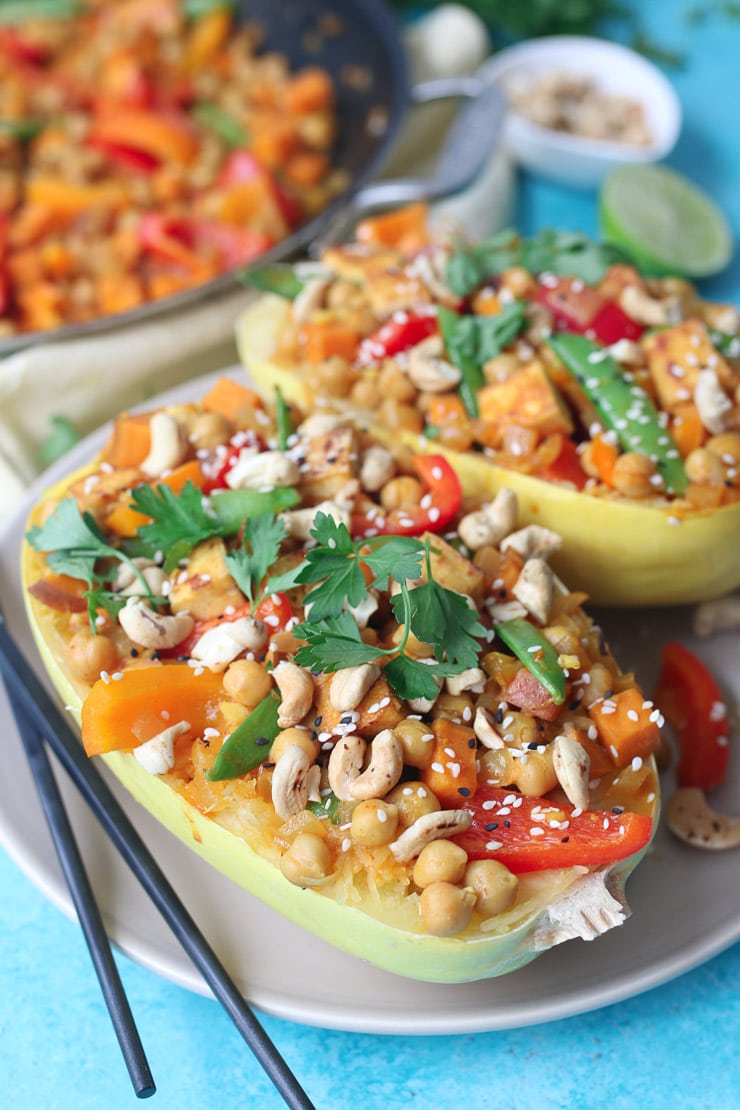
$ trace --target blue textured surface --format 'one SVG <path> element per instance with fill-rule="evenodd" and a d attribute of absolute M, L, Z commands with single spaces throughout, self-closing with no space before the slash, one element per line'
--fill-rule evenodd
<path fill-rule="evenodd" d="M 358 1103 L 369 1110 L 394 1105 L 444 1110 L 466 1104 L 487 1110 L 539 1110 L 649 1107 L 653 1110 L 682 1110 L 704 1105 L 724 1110 L 740 1106 L 740 1069 L 736 1047 L 740 1023 L 740 947 L 736 946 L 700 968 L 641 996 L 598 1012 L 524 1030 L 442 1038 L 385 1037 L 318 1030 L 271 1018 L 263 1019 L 269 1033 L 320 1110 L 340 1110 Z M 114 1110 L 136 1104 L 78 928 L 47 902 L 7 857 L 0 852 L 0 1069 L 3 1105 L 18 1110 Z M 216 1002 L 188 993 L 121 957 L 120 967 L 159 1088 L 152 1105 L 164 1110 L 186 1107 L 273 1109 L 282 1105 Z M 654 0 L 642 20 L 657 40 L 687 52 L 686 69 L 669 73 L 683 102 L 686 128 L 669 163 L 708 189 L 723 207 L 740 239 L 740 135 L 737 122 L 737 59 L 740 55 L 740 22 L 715 15 L 694 28 L 686 22 L 688 3 Z M 519 223 L 526 233 L 548 225 L 596 231 L 595 197 L 524 176 L 519 197 Z M 706 294 L 740 301 L 740 258 L 722 276 L 703 286 Z"/>

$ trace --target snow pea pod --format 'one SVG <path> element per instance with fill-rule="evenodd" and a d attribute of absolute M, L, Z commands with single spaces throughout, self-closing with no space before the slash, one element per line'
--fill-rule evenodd
<path fill-rule="evenodd" d="M 218 781 L 239 777 L 254 769 L 267 759 L 272 742 L 281 730 L 278 724 L 278 711 L 280 700 L 275 692 L 271 691 L 249 714 L 225 740 L 214 761 L 212 768 L 206 772 L 207 781 Z"/>
<path fill-rule="evenodd" d="M 644 454 L 655 462 L 666 491 L 678 496 L 686 490 L 688 480 L 681 456 L 667 428 L 662 425 L 660 414 L 649 397 L 640 386 L 626 378 L 618 362 L 602 347 L 583 336 L 571 333 L 560 333 L 547 339 L 547 344 L 582 387 L 607 428 L 615 432 L 623 450 Z"/>
<path fill-rule="evenodd" d="M 556 705 L 565 702 L 566 692 L 565 675 L 559 663 L 556 650 L 545 637 L 543 631 L 523 619 L 515 618 L 500 622 L 495 625 L 496 634 L 509 648 L 551 696 Z"/>

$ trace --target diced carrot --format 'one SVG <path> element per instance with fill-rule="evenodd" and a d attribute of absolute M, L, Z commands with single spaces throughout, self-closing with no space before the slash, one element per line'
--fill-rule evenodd
<path fill-rule="evenodd" d="M 113 314 L 127 311 L 142 303 L 146 299 L 143 284 L 140 278 L 134 274 L 104 273 L 98 276 L 96 284 L 96 303 L 101 315 Z"/>
<path fill-rule="evenodd" d="M 278 239 L 284 237 L 289 229 L 284 216 L 280 209 L 271 179 L 266 172 L 248 181 L 238 183 L 225 190 L 217 208 L 217 217 L 225 223 L 239 227 L 251 226 L 260 228 Z"/>
<path fill-rule="evenodd" d="M 14 285 L 26 286 L 43 280 L 46 275 L 41 251 L 35 245 L 24 249 L 11 252 L 5 262 L 5 268 Z"/>
<path fill-rule="evenodd" d="M 432 394 L 428 401 L 427 410 L 428 424 L 441 427 L 451 423 L 464 422 L 468 419 L 464 405 L 458 394 L 454 393 L 446 394 Z"/>
<path fill-rule="evenodd" d="M 355 329 L 337 320 L 310 321 L 302 328 L 302 336 L 306 358 L 313 364 L 317 364 L 328 358 L 335 356 L 351 361 L 356 357 L 359 345 L 359 335 Z"/>
<path fill-rule="evenodd" d="M 404 252 L 412 252 L 427 244 L 430 239 L 428 223 L 428 206 L 423 203 L 417 203 L 394 211 L 365 219 L 358 223 L 355 233 L 357 242 L 396 247 Z"/>
<path fill-rule="evenodd" d="M 173 663 L 166 665 L 152 665 L 125 669 L 118 681 L 96 681 L 82 707 L 82 734 L 85 751 L 91 756 L 117 750 L 129 750 L 150 739 L 170 723 L 187 720 L 193 738 L 218 721 L 218 704 L 223 697 L 222 676 L 206 670 L 198 674 L 186 664 Z"/>
<path fill-rule="evenodd" d="M 497 315 L 501 310 L 501 303 L 494 290 L 488 287 L 479 291 L 474 298 L 472 304 L 472 310 L 475 315 Z"/>
<path fill-rule="evenodd" d="M 298 151 L 289 158 L 284 169 L 285 174 L 289 181 L 301 188 L 309 188 L 319 183 L 327 173 L 330 164 L 328 158 L 323 154 L 313 151 Z"/>
<path fill-rule="evenodd" d="M 587 712 L 599 730 L 601 740 L 616 766 L 625 767 L 637 758 L 645 758 L 657 750 L 660 743 L 660 730 L 654 718 L 654 707 L 651 702 L 647 702 L 639 688 L 632 687 L 602 699 L 592 705 Z"/>
<path fill-rule="evenodd" d="M 613 486 L 613 472 L 619 453 L 617 445 L 606 440 L 603 435 L 597 434 L 591 441 L 590 459 L 596 468 L 601 481 L 609 486 Z"/>
<path fill-rule="evenodd" d="M 334 99 L 334 88 L 332 80 L 327 71 L 318 67 L 310 67 L 295 75 L 288 83 L 285 95 L 285 105 L 288 112 L 292 115 L 299 115 L 322 110 L 332 106 Z"/>
<path fill-rule="evenodd" d="M 8 231 L 8 243 L 13 248 L 21 248 L 36 244 L 43 240 L 64 224 L 64 220 L 60 220 L 58 213 L 48 206 L 37 204 L 26 203 L 15 213 Z"/>
<path fill-rule="evenodd" d="M 43 244 L 41 251 L 42 264 L 45 272 L 50 278 L 63 279 L 71 275 L 75 266 L 75 260 L 74 256 L 65 243 L 59 240 L 52 240 Z"/>
<path fill-rule="evenodd" d="M 38 281 L 16 291 L 16 299 L 22 326 L 28 330 L 43 330 L 61 326 L 65 321 L 65 310 L 63 294 L 56 284 L 49 281 Z"/>
<path fill-rule="evenodd" d="M 224 45 L 230 34 L 232 23 L 232 9 L 227 5 L 212 8 L 194 21 L 189 31 L 183 54 L 183 65 L 186 72 L 195 73 L 206 67 Z"/>
<path fill-rule="evenodd" d="M 138 528 L 149 523 L 151 518 L 132 507 L 130 491 L 126 491 L 106 518 L 106 526 L 117 535 L 123 537 L 132 537 L 136 535 Z M 199 463 L 193 459 L 176 468 L 168 474 L 152 481 L 151 485 L 165 485 L 176 493 L 180 491 L 188 481 L 200 489 L 205 479 Z"/>
<path fill-rule="evenodd" d="M 284 166 L 297 147 L 299 139 L 295 126 L 295 121 L 277 113 L 254 113 L 250 118 L 251 148 L 255 156 L 267 169 L 274 170 Z"/>
<path fill-rule="evenodd" d="M 150 413 L 134 414 L 123 413 L 117 417 L 114 423 L 110 439 L 103 450 L 102 458 L 116 469 L 137 468 L 149 453 L 151 443 L 150 428 Z"/>
<path fill-rule="evenodd" d="M 263 403 L 259 395 L 244 385 L 227 377 L 220 377 L 201 400 L 201 406 L 207 411 L 218 414 L 238 423 L 240 412 L 246 408 L 263 408 Z"/>
<path fill-rule="evenodd" d="M 702 446 L 706 437 L 706 433 L 696 405 L 691 401 L 674 406 L 670 429 L 672 437 L 682 457 L 686 458 L 692 451 Z"/>
<path fill-rule="evenodd" d="M 429 765 L 421 771 L 421 778 L 445 808 L 456 808 L 464 797 L 472 797 L 477 788 L 476 745 L 475 733 L 472 728 L 454 722 L 446 718 L 437 718 L 431 722 L 430 729 L 434 735 L 432 759 Z"/>

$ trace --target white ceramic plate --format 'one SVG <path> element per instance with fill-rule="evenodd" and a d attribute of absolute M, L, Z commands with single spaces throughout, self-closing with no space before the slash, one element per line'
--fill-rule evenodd
<path fill-rule="evenodd" d="M 591 943 L 571 941 L 547 953 L 526 968 L 499 979 L 458 986 L 422 984 L 395 977 L 340 952 L 288 922 L 218 874 L 160 826 L 112 781 L 113 788 L 181 897 L 248 999 L 262 1010 L 297 1022 L 357 1032 L 416 1034 L 469 1033 L 524 1026 L 586 1012 L 642 992 L 702 963 L 740 938 L 740 890 L 737 883 L 737 853 L 710 855 L 681 846 L 661 828 L 652 851 L 631 879 L 628 892 L 634 915 L 626 924 Z M 206 993 L 199 976 L 69 783 L 62 781 L 64 794 L 110 934 L 118 946 L 137 962 L 193 991 Z M 0 738 L 3 772 L 0 776 L 0 842 L 50 900 L 71 916 L 72 911 L 4 694 L 0 691 Z M 636 669 L 648 691 L 656 674 L 660 642 L 679 635 L 692 647 L 687 609 L 630 613 L 601 613 L 600 619 L 624 666 Z M 73 450 L 32 489 L 22 511 L 0 536 L 0 599 L 10 627 L 30 660 L 37 660 L 23 611 L 18 564 L 26 513 L 45 486 L 83 463 L 102 442 L 102 431 Z M 709 663 L 732 698 L 740 697 L 740 637 L 726 634 L 694 646 Z M 182 400 L 204 393 L 208 378 L 167 395 Z M 734 779 L 725 790 L 726 803 L 740 784 L 736 759 Z"/>

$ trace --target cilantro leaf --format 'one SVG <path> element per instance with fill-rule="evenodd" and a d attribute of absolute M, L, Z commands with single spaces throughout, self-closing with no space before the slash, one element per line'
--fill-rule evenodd
<path fill-rule="evenodd" d="M 42 526 L 33 526 L 27 534 L 27 542 L 38 551 L 47 553 L 47 562 L 57 573 L 65 573 L 92 583 L 95 577 L 94 568 L 98 558 L 119 554 L 105 540 L 92 515 L 88 513 L 82 514 L 75 499 L 70 497 L 63 499 Z"/>
<path fill-rule="evenodd" d="M 471 667 L 477 664 L 479 645 L 475 637 L 485 636 L 485 630 L 462 596 L 440 585 L 430 576 L 428 581 L 412 590 L 403 591 L 392 599 L 392 608 L 399 622 L 407 621 L 412 632 L 420 641 L 433 645 L 435 658 L 440 662 L 444 661 L 456 669 Z"/>
<path fill-rule="evenodd" d="M 292 507 L 301 499 L 296 489 L 289 487 L 276 487 L 271 490 L 240 489 L 234 490 L 219 490 L 210 495 L 210 512 L 217 530 L 214 534 L 225 536 L 237 535 L 245 520 L 267 513 L 275 514 Z"/>
<path fill-rule="evenodd" d="M 229 553 L 225 557 L 226 564 L 237 585 L 253 605 L 259 585 L 278 556 L 280 545 L 287 533 L 285 523 L 273 515 L 265 513 L 245 522 L 242 548 Z"/>
<path fill-rule="evenodd" d="M 218 524 L 206 514 L 201 493 L 189 480 L 178 495 L 168 486 L 160 484 L 155 488 L 144 484 L 132 490 L 132 504 L 139 511 L 153 518 L 153 522 L 139 527 L 140 537 L 154 549 L 165 552 L 164 570 L 168 573 L 201 541 L 218 533 Z"/>

